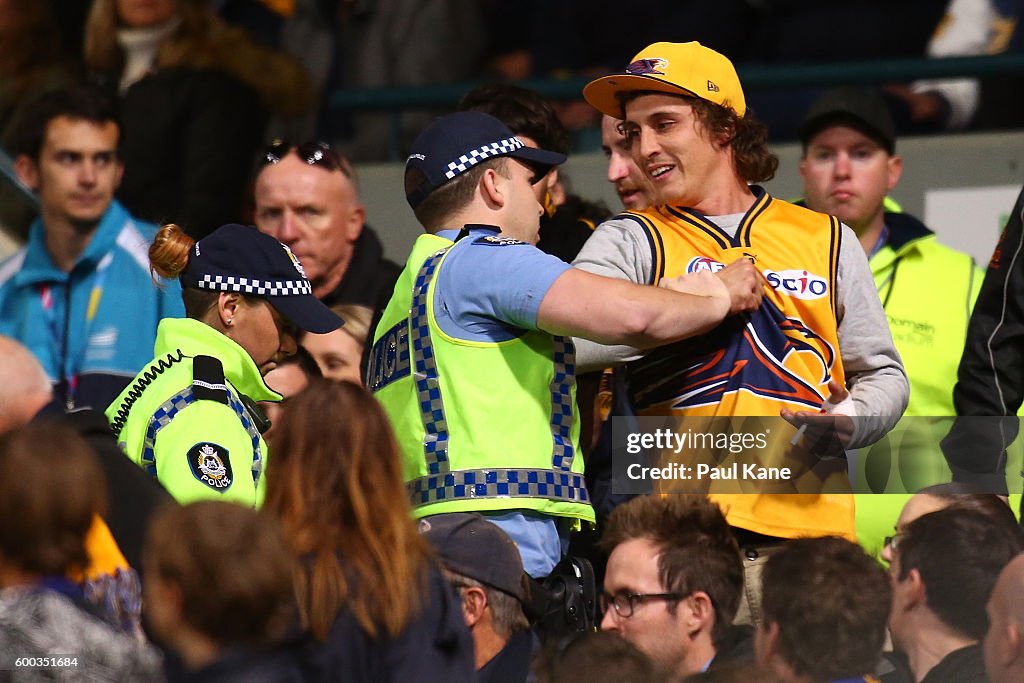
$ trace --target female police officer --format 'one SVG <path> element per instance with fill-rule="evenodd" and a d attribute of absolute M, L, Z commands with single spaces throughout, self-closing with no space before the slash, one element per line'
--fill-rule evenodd
<path fill-rule="evenodd" d="M 252 506 L 262 502 L 267 448 L 261 434 L 269 425 L 255 401 L 282 399 L 263 382 L 262 375 L 274 367 L 276 361 L 295 352 L 297 329 L 323 334 L 338 328 L 343 321 L 315 298 L 299 262 L 286 246 L 251 227 L 226 224 L 196 243 L 172 223 L 161 228 L 149 249 L 151 268 L 158 276 L 180 278 L 186 319 L 163 319 L 158 328 L 154 359 L 105 411 L 113 430 L 126 454 L 158 479 L 180 503 L 207 498 L 232 501 Z"/>

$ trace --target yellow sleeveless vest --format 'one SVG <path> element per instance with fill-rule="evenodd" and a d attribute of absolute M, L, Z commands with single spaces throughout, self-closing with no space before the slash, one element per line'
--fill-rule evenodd
<path fill-rule="evenodd" d="M 377 328 L 367 380 L 391 421 L 402 453 L 406 484 L 415 517 L 451 512 L 523 509 L 594 522 L 594 514 L 583 478 L 583 461 L 579 449 L 579 422 L 575 399 L 575 351 L 571 340 L 531 329 L 508 341 L 486 342 L 456 339 L 444 333 L 437 324 L 433 307 L 436 276 L 454 242 L 432 234 L 419 237 Z"/>
<path fill-rule="evenodd" d="M 817 410 L 822 406 L 830 379 L 845 382 L 837 335 L 836 288 L 841 225 L 837 219 L 778 200 L 758 189 L 757 200 L 742 219 L 734 239 L 697 212 L 666 205 L 623 215 L 643 226 L 653 254 L 653 282 L 704 269 L 715 271 L 742 256 L 752 256 L 769 285 L 761 308 L 749 316 L 733 316 L 708 334 L 656 350 L 629 367 L 631 401 L 640 416 L 778 416 L 780 409 Z M 788 494 L 722 494 L 711 489 L 711 498 L 719 503 L 733 526 L 768 535 L 786 538 L 832 534 L 854 537 L 853 496 L 843 493 Z M 797 432 L 780 420 L 773 422 L 770 448 L 783 449 Z"/>

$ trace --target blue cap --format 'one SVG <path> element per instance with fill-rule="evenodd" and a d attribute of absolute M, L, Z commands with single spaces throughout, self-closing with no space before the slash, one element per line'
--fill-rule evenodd
<path fill-rule="evenodd" d="M 406 172 L 415 169 L 422 173 L 424 180 L 414 188 L 407 188 L 407 200 L 413 210 L 432 192 L 482 161 L 501 156 L 508 156 L 524 162 L 535 168 L 539 176 L 567 160 L 564 154 L 529 147 L 497 118 L 479 111 L 464 111 L 440 117 L 424 130 L 413 143 L 406 164 Z"/>
<path fill-rule="evenodd" d="M 191 251 L 188 265 L 180 276 L 181 286 L 211 291 L 237 292 L 266 299 L 281 315 L 306 332 L 321 334 L 336 330 L 344 321 L 317 299 L 298 259 L 286 245 L 250 226 L 227 223 L 195 243 Z"/>

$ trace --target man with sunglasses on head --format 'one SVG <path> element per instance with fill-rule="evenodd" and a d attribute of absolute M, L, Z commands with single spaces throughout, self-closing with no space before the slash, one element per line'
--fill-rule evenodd
<path fill-rule="evenodd" d="M 380 240 L 365 222 L 365 210 L 358 197 L 357 180 L 352 166 L 325 142 L 296 143 L 276 139 L 265 151 L 254 187 L 255 223 L 258 229 L 288 246 L 302 263 L 314 290 L 314 295 L 327 305 L 358 304 L 379 311 L 389 298 L 401 267 L 384 257 Z"/>
<path fill-rule="evenodd" d="M 736 539 L 717 504 L 697 495 L 674 495 L 663 497 L 642 495 L 615 508 L 609 517 L 600 543 L 609 556 L 600 603 L 603 613 L 601 629 L 615 632 L 645 653 L 673 680 L 736 661 L 753 660 L 753 629 L 749 626 L 732 626 L 743 589 L 743 569 Z"/>

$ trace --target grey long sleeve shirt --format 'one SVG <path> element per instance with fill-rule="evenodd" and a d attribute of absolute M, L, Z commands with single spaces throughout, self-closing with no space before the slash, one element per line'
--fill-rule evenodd
<path fill-rule="evenodd" d="M 898 353 L 894 346 L 887 321 L 878 296 L 866 257 L 856 236 L 850 228 L 844 225 L 838 265 L 837 297 L 838 339 L 847 385 L 858 416 L 850 449 L 866 446 L 883 437 L 899 419 L 905 409 L 909 395 L 909 385 Z M 599 225 L 577 257 L 573 265 L 591 273 L 646 284 L 653 281 L 653 258 L 646 235 L 636 221 L 613 218 Z M 604 368 L 640 358 L 644 351 L 624 346 L 606 346 L 582 339 L 575 339 L 577 351 L 577 368 L 582 372 Z M 743 214 L 707 218 L 734 236 Z"/>

